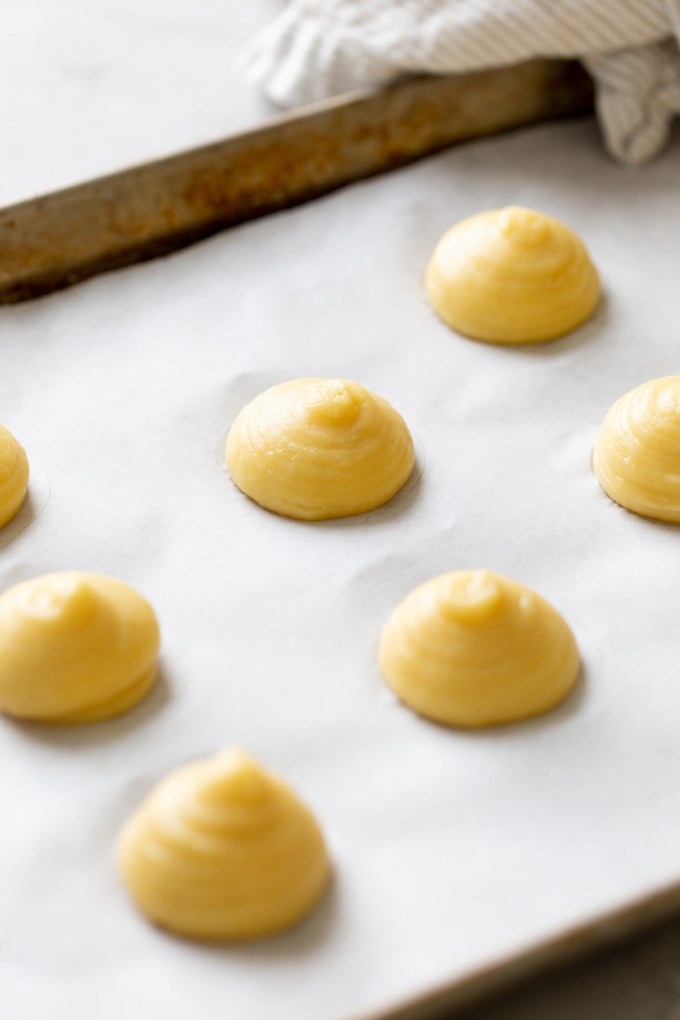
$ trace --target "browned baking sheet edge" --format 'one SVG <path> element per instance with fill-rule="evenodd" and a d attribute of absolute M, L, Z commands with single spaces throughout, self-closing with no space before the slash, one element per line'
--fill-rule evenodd
<path fill-rule="evenodd" d="M 675 882 L 636 899 L 622 906 L 599 914 L 554 936 L 532 944 L 453 980 L 439 985 L 385 1010 L 362 1015 L 358 1020 L 432 1020 L 446 1010 L 455 1012 L 479 1005 L 532 979 L 585 957 L 590 954 L 623 941 L 669 918 L 680 911 L 680 882 Z"/>
<path fill-rule="evenodd" d="M 349 183 L 408 163 L 454 143 L 553 118 L 586 112 L 592 107 L 592 82 L 575 62 L 538 60 L 512 67 L 450 77 L 413 78 L 374 92 L 358 93 L 321 103 L 276 119 L 258 129 L 210 145 L 139 166 L 0 210 L 0 304 L 17 302 L 45 294 L 109 270 L 167 254 L 228 227 L 312 199 Z"/>

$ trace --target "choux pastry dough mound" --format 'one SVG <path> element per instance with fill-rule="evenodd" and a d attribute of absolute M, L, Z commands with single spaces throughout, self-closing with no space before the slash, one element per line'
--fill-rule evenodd
<path fill-rule="evenodd" d="M 454 727 L 482 727 L 515 721 L 543 713 L 562 701 L 573 687 L 580 669 L 579 655 L 573 634 L 561 616 L 539 595 L 519 583 L 486 570 L 469 570 L 439 575 L 411 592 L 390 616 L 380 637 L 379 660 L 383 676 L 401 700 L 421 715 Z"/>
<path fill-rule="evenodd" d="M 29 474 L 29 466 L 27 457 L 23 448 L 16 439 L 4 426 L 0 425 L 0 528 L 8 523 L 19 513 L 27 493 Z"/>
<path fill-rule="evenodd" d="M 437 245 L 427 268 L 425 281 L 427 296 L 437 315 L 453 329 L 473 339 L 501 344 L 526 344 L 552 340 L 576 328 L 592 314 L 600 295 L 599 278 L 586 249 L 578 237 L 562 223 L 548 216 L 526 208 L 512 206 L 477 214 L 458 223 L 443 236 Z"/>
<path fill-rule="evenodd" d="M 243 940 L 265 936 L 291 926 L 311 910 L 326 889 L 331 870 L 322 835 L 312 815 L 279 779 L 267 773 L 239 749 L 229 749 L 210 759 L 190 764 L 169 775 L 157 786 L 122 829 L 117 850 L 122 877 L 139 909 L 148 919 L 181 936 L 209 940 Z"/>
<path fill-rule="evenodd" d="M 649 381 L 626 393 L 614 403 L 606 415 L 595 442 L 593 456 L 594 472 L 604 491 L 616 502 L 627 509 L 643 516 L 667 522 L 680 523 L 680 376 L 670 376 Z"/>
<path fill-rule="evenodd" d="M 406 483 L 415 463 L 413 440 L 403 419 L 388 402 L 356 383 L 338 379 L 307 378 L 283 383 L 263 392 L 240 412 L 229 433 L 226 446 L 227 467 L 237 487 L 261 506 L 290 518 L 317 520 L 362 514 L 386 503 Z"/>
<path fill-rule="evenodd" d="M 55 724 L 72 724 L 92 722 L 122 714 L 146 696 L 155 681 L 159 633 L 155 614 L 147 601 L 127 584 L 112 578 L 84 572 L 64 572 L 42 576 L 17 585 L 0 595 L 0 710 L 12 716 Z"/>

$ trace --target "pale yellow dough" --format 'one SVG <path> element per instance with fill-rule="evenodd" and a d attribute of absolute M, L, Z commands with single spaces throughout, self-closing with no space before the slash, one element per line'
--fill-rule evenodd
<path fill-rule="evenodd" d="M 606 416 L 596 439 L 593 455 L 593 470 L 604 491 L 616 502 L 637 514 L 667 522 L 680 523 L 680 376 L 668 376 L 647 382 L 626 393 L 613 404 Z"/>
<path fill-rule="evenodd" d="M 402 701 L 422 715 L 450 726 L 481 727 L 515 721 L 545 712 L 564 699 L 576 681 L 580 667 L 576 642 L 564 619 L 541 596 L 517 582 L 485 570 L 470 570 L 440 575 L 412 591 L 390 616 L 383 630 L 379 650 L 380 667 L 386 680 Z"/>
<path fill-rule="evenodd" d="M 54 724 L 87 723 L 118 715 L 133 707 L 147 694 L 155 680 L 159 633 L 155 614 L 147 601 L 127 584 L 109 577 L 83 572 L 64 572 L 42 576 L 17 585 L 0 595 L 0 710 L 14 716 Z"/>
<path fill-rule="evenodd" d="M 266 936 L 297 923 L 316 904 L 329 884 L 330 865 L 322 835 L 311 813 L 279 779 L 263 770 L 242 751 L 230 748 L 214 757 L 185 766 L 164 779 L 126 823 L 119 838 L 118 857 L 122 876 L 137 906 L 148 919 L 182 936 L 212 940 L 242 940 Z"/>
<path fill-rule="evenodd" d="M 477 214 L 459 223 L 447 232 L 437 244 L 426 271 L 426 293 L 437 315 L 453 329 L 471 338 L 493 343 L 522 344 L 552 340 L 576 328 L 592 314 L 600 295 L 599 277 L 586 249 L 578 236 L 556 219 L 526 208 L 512 206 Z"/>
<path fill-rule="evenodd" d="M 307 378 L 280 384 L 262 393 L 241 411 L 230 430 L 226 446 L 226 461 L 233 481 L 244 493 L 266 509 L 291 518 L 315 520 L 355 515 L 375 509 L 389 500 L 404 485 L 412 471 L 415 459 L 412 438 L 404 421 L 388 402 L 356 383 L 338 379 Z"/>
<path fill-rule="evenodd" d="M 29 474 L 29 466 L 27 457 L 23 448 L 16 439 L 4 426 L 0 425 L 0 528 L 8 523 L 18 514 L 24 502 L 27 493 Z"/>

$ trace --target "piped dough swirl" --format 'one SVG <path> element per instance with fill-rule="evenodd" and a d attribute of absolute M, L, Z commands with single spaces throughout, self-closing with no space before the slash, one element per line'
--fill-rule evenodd
<path fill-rule="evenodd" d="M 519 583 L 486 570 L 469 570 L 440 575 L 412 591 L 390 616 L 382 632 L 379 649 L 380 668 L 387 682 L 403 701 L 421 715 L 454 727 L 480 727 L 510 722 L 543 713 L 562 701 L 573 687 L 579 672 L 579 655 L 573 634 L 559 613 L 539 595 Z"/>
<path fill-rule="evenodd" d="M 552 340 L 576 328 L 590 316 L 599 300 L 600 284 L 597 272 L 583 244 L 576 234 L 556 219 L 526 208 L 512 206 L 477 214 L 455 225 L 439 241 L 427 268 L 425 282 L 428 298 L 437 315 L 453 329 L 471 338 L 494 343 L 523 344 Z"/>
<path fill-rule="evenodd" d="M 24 449 L 12 434 L 4 426 L 0 425 L 0 527 L 10 522 L 19 512 L 24 502 L 27 492 L 29 476 L 29 463 Z"/>
<path fill-rule="evenodd" d="M 240 490 L 266 509 L 288 517 L 307 520 L 316 520 L 361 514 L 381 506 L 400 490 L 412 472 L 415 458 L 412 439 L 404 420 L 387 401 L 354 382 L 340 379 L 306 378 L 280 384 L 259 395 L 240 412 L 229 433 L 226 446 L 226 458 L 231 477 Z"/>
<path fill-rule="evenodd" d="M 138 907 L 148 919 L 182 936 L 211 940 L 244 940 L 268 935 L 295 924 L 315 905 L 329 884 L 330 864 L 321 833 L 311 813 L 279 779 L 264 771 L 240 749 L 229 749 L 208 760 L 196 762 L 173 772 L 159 784 L 121 830 L 118 855 L 122 877 Z"/>
<path fill-rule="evenodd" d="M 649 381 L 626 393 L 613 404 L 606 415 L 595 442 L 593 454 L 593 470 L 603 489 L 613 500 L 632 512 L 665 522 L 680 523 L 680 376 L 668 376 Z"/>
<path fill-rule="evenodd" d="M 71 724 L 92 722 L 121 714 L 134 706 L 147 694 L 155 680 L 159 633 L 155 614 L 147 601 L 136 590 L 116 579 L 86 572 L 73 571 L 46 575 L 19 584 L 0 595 L 0 709 L 10 715 L 55 724 Z"/>

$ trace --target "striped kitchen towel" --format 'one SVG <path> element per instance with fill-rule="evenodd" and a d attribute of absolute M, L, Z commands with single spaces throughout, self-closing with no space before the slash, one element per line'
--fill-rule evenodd
<path fill-rule="evenodd" d="M 458 73 L 520 62 L 535 57 L 579 57 L 595 79 L 597 111 L 609 151 L 624 162 L 640 165 L 654 156 L 666 143 L 673 115 L 680 112 L 680 0 L 292 0 L 278 17 L 253 39 L 241 57 L 241 65 L 275 102 L 288 106 L 308 102 L 359 87 L 379 85 L 407 72 Z"/>

